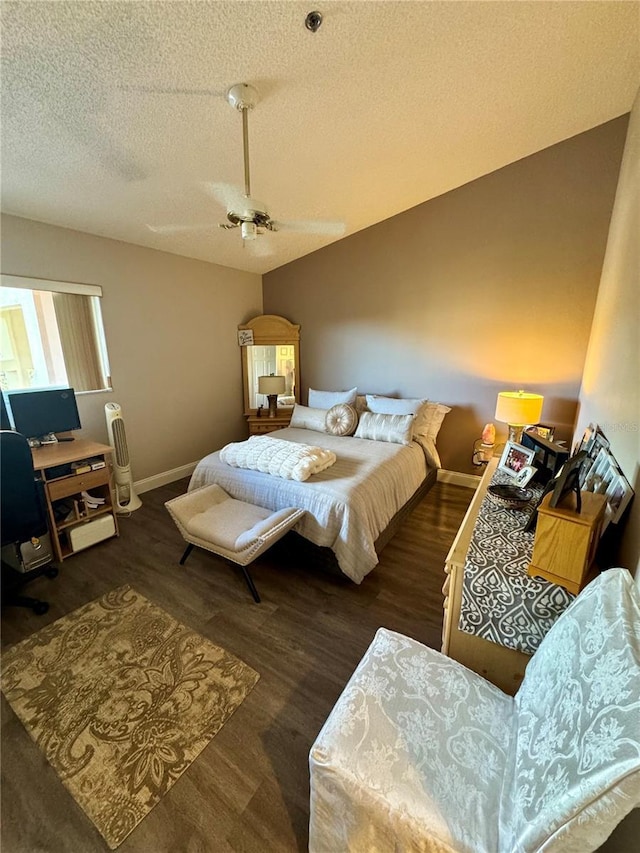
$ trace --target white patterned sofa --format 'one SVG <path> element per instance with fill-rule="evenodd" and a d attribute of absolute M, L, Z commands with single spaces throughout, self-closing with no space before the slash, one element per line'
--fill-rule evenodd
<path fill-rule="evenodd" d="M 458 663 L 402 635 L 380 628 L 313 745 L 310 755 L 311 784 L 310 853 L 400 853 L 406 851 L 514 853 L 533 851 L 579 853 L 595 850 L 629 811 L 640 804 L 640 596 L 627 569 L 610 569 L 588 585 L 552 627 L 529 664 L 522 685 L 513 699 Z"/>

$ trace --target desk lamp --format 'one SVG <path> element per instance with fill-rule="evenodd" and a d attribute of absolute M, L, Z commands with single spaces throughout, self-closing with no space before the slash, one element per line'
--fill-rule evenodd
<path fill-rule="evenodd" d="M 540 421 L 544 397 L 538 394 L 521 391 L 503 391 L 498 394 L 495 416 L 496 420 L 509 425 L 509 440 L 516 443 L 520 443 L 524 426 L 536 424 Z"/>
<path fill-rule="evenodd" d="M 276 417 L 277 401 L 277 396 L 284 393 L 286 388 L 285 377 L 276 375 L 258 376 L 258 393 L 262 394 L 267 396 L 269 411 L 268 417 L 272 418 Z"/>

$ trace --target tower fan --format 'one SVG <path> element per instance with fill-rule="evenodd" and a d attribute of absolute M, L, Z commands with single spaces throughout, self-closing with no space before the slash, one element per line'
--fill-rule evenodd
<path fill-rule="evenodd" d="M 110 402 L 105 405 L 105 409 L 109 441 L 115 452 L 114 472 L 115 478 L 116 505 L 115 509 L 118 514 L 127 514 L 139 508 L 143 504 L 134 490 L 124 422 L 120 405 Z"/>

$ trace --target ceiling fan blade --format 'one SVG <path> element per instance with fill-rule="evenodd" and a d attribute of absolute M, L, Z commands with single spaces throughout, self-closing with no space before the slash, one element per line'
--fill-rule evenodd
<path fill-rule="evenodd" d="M 205 182 L 204 187 L 206 192 L 211 195 L 224 207 L 228 210 L 236 210 L 245 206 L 247 200 L 238 186 L 220 182 Z"/>
<path fill-rule="evenodd" d="M 146 224 L 147 229 L 155 233 L 164 234 L 180 233 L 201 230 L 212 230 L 217 226 L 213 223 L 208 223 L 206 224 L 184 225 L 177 224 L 157 225 Z"/>
<path fill-rule="evenodd" d="M 274 230 L 286 232 L 294 232 L 312 234 L 318 234 L 330 236 L 340 236 L 344 235 L 346 228 L 345 223 L 336 221 L 319 221 L 308 220 L 304 221 L 273 221 Z"/>

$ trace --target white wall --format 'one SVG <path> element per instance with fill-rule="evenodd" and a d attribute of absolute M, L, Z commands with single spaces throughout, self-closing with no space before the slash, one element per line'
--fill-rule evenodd
<path fill-rule="evenodd" d="M 228 442 L 246 437 L 246 424 L 243 419 L 241 361 L 237 338 L 237 325 L 262 312 L 262 276 L 8 215 L 2 217 L 2 273 L 100 285 L 103 289 L 102 307 L 114 390 L 78 396 L 78 404 L 83 428 L 80 435 L 107 442 L 104 404 L 113 399 L 123 408 L 134 479 L 141 480 L 191 463 Z"/>
<path fill-rule="evenodd" d="M 576 436 L 581 436 L 586 425 L 592 422 L 600 425 L 611 444 L 611 449 L 627 478 L 633 485 L 636 495 L 620 537 L 617 555 L 620 564 L 636 572 L 636 583 L 640 585 L 640 488 L 640 97 L 639 91 L 630 119 L 609 232 L 601 279 L 588 348 L 579 399 L 580 407 Z"/>

